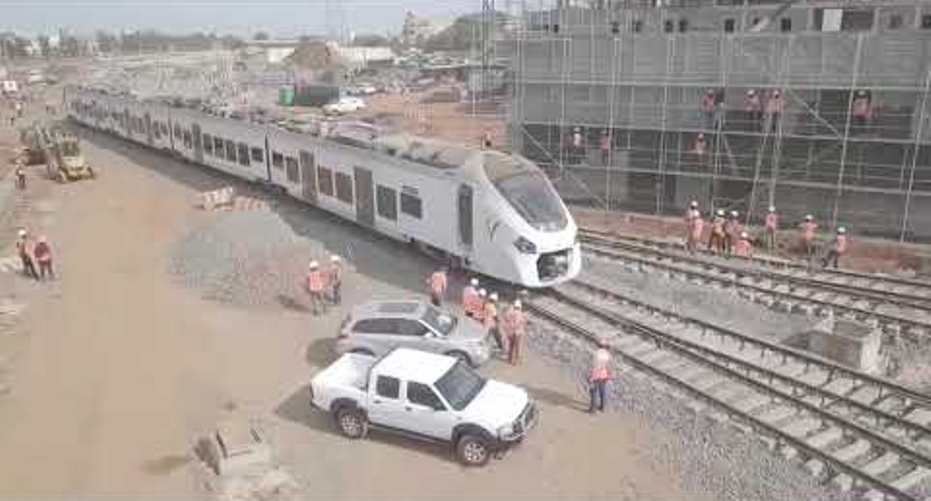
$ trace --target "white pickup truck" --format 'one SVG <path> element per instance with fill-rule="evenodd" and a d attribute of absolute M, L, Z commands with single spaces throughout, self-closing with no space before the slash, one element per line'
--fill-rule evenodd
<path fill-rule="evenodd" d="M 345 436 L 355 439 L 364 437 L 371 426 L 416 438 L 446 443 L 452 446 L 458 459 L 465 465 L 478 466 L 486 464 L 491 455 L 521 441 L 525 435 L 537 422 L 538 412 L 526 391 L 515 386 L 484 378 L 456 358 L 404 348 L 396 348 L 380 358 L 359 354 L 347 353 L 311 380 L 311 405 L 334 415 L 337 427 Z"/>

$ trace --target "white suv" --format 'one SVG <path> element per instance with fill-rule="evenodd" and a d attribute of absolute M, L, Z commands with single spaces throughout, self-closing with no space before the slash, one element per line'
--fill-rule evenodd
<path fill-rule="evenodd" d="M 342 97 L 335 101 L 325 105 L 323 108 L 324 113 L 330 115 L 341 115 L 357 111 L 365 108 L 366 106 L 362 99 L 355 97 Z"/>

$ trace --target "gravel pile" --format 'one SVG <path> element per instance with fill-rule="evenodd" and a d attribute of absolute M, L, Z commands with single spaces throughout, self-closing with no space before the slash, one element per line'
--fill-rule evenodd
<path fill-rule="evenodd" d="M 685 406 L 683 400 L 662 393 L 650 377 L 637 377 L 637 372 L 618 373 L 618 381 L 610 387 L 611 407 L 640 416 L 670 432 L 658 435 L 670 442 L 657 444 L 651 451 L 651 461 L 670 466 L 675 471 L 680 471 L 685 492 L 703 493 L 712 499 L 741 501 L 750 500 L 794 501 L 803 499 L 840 500 L 857 499 L 853 493 L 842 493 L 821 485 L 802 468 L 801 463 L 784 459 L 777 452 L 771 451 L 751 435 L 737 432 L 731 427 L 696 414 Z M 531 323 L 528 329 L 528 346 L 533 350 L 561 362 L 562 367 L 579 381 L 579 391 L 586 395 L 585 377 L 592 350 L 549 326 Z"/>
<path fill-rule="evenodd" d="M 702 320 L 745 334 L 778 341 L 811 327 L 813 321 L 802 315 L 788 314 L 773 311 L 764 306 L 739 297 L 734 289 L 718 289 L 708 285 L 698 285 L 685 281 L 666 278 L 656 271 L 649 274 L 629 269 L 627 265 L 595 258 L 586 259 L 581 279 L 615 291 L 654 306 L 674 311 L 686 316 Z"/>

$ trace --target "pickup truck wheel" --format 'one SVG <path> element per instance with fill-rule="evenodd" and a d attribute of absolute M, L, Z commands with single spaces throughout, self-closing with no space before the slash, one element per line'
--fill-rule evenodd
<path fill-rule="evenodd" d="M 469 355 L 461 351 L 451 351 L 446 353 L 447 356 L 455 357 L 466 364 L 471 367 L 475 367 L 470 358 Z"/>
<path fill-rule="evenodd" d="M 337 425 L 342 433 L 347 437 L 351 439 L 359 439 L 364 437 L 367 433 L 368 424 L 362 413 L 355 409 L 340 409 L 336 414 L 336 419 Z"/>
<path fill-rule="evenodd" d="M 487 441 L 481 437 L 476 435 L 465 435 L 458 441 L 457 452 L 460 462 L 467 466 L 484 466 L 490 458 L 491 452 Z"/>

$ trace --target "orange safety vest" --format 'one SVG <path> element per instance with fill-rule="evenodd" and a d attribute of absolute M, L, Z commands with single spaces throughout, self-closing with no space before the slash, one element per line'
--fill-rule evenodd
<path fill-rule="evenodd" d="M 714 95 L 705 94 L 702 98 L 701 105 L 703 112 L 712 112 L 715 110 L 716 100 Z"/>
<path fill-rule="evenodd" d="M 767 113 L 781 113 L 784 108 L 784 101 L 782 96 L 771 96 L 767 103 Z"/>
<path fill-rule="evenodd" d="M 445 291 L 447 284 L 446 277 L 444 273 L 440 272 L 435 272 L 431 275 L 430 282 L 431 289 L 434 293 L 441 294 Z"/>
<path fill-rule="evenodd" d="M 462 296 L 462 305 L 465 312 L 470 313 L 474 315 L 477 309 L 477 307 L 480 303 L 477 291 L 472 286 L 467 286 L 463 289 Z"/>
<path fill-rule="evenodd" d="M 871 109 L 870 102 L 869 98 L 861 97 L 854 100 L 852 108 L 853 108 L 853 115 L 856 117 L 865 118 L 869 118 L 871 115 Z"/>
<path fill-rule="evenodd" d="M 749 240 L 742 239 L 737 242 L 735 249 L 735 255 L 742 257 L 750 257 L 750 253 L 752 246 Z"/>
<path fill-rule="evenodd" d="M 602 348 L 597 350 L 593 357 L 593 362 L 590 376 L 591 380 L 595 381 L 606 380 L 610 379 L 610 374 L 609 367 L 611 356 L 609 352 L 605 349 Z"/>
<path fill-rule="evenodd" d="M 504 314 L 504 325 L 506 333 L 511 336 L 523 335 L 526 323 L 525 317 L 522 312 L 512 307 Z"/>
<path fill-rule="evenodd" d="M 488 302 L 484 305 L 483 318 L 483 323 L 486 329 L 490 329 L 495 328 L 497 324 L 497 308 L 493 302 Z"/>
<path fill-rule="evenodd" d="M 803 238 L 806 242 L 810 242 L 814 239 L 816 230 L 817 230 L 818 226 L 815 222 L 807 222 L 802 224 Z"/>
<path fill-rule="evenodd" d="M 848 245 L 848 243 L 846 235 L 837 235 L 835 242 L 835 251 L 840 254 L 845 253 Z"/>
<path fill-rule="evenodd" d="M 759 96 L 755 95 L 754 96 L 745 98 L 745 111 L 750 112 L 756 112 L 761 110 L 761 104 Z"/>
<path fill-rule="evenodd" d="M 691 233 L 692 237 L 696 239 L 700 238 L 703 232 L 704 222 L 701 216 L 696 216 L 693 220 L 691 226 Z"/>
<path fill-rule="evenodd" d="M 770 213 L 766 215 L 765 224 L 767 229 L 773 230 L 777 229 L 778 225 L 778 215 L 774 213 Z"/>
<path fill-rule="evenodd" d="M 481 297 L 482 296 L 478 296 L 475 301 L 474 305 L 473 316 L 476 320 L 484 324 L 485 310 L 484 303 Z"/>
<path fill-rule="evenodd" d="M 322 272 L 318 270 L 308 272 L 307 281 L 308 285 L 308 289 L 312 292 L 323 292 L 326 285 L 326 278 Z"/>
<path fill-rule="evenodd" d="M 719 236 L 723 236 L 725 232 L 725 221 L 722 217 L 716 216 L 712 223 L 712 232 Z"/>

